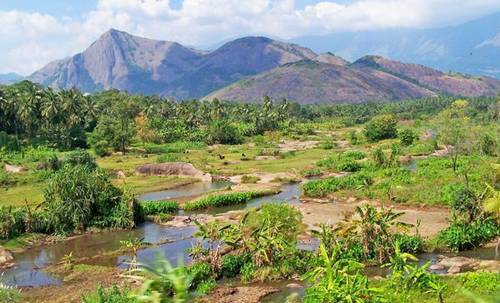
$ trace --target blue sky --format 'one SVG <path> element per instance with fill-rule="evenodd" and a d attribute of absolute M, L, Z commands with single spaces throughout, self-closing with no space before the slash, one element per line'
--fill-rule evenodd
<path fill-rule="evenodd" d="M 190 46 L 199 47 L 216 44 L 220 41 L 247 35 L 264 35 L 285 40 L 301 36 L 327 34 L 333 32 L 373 30 L 391 28 L 428 28 L 459 24 L 500 10 L 500 0 L 460 0 L 460 5 L 454 0 L 246 0 L 59 0 L 0 0 L 0 73 L 15 72 L 25 75 L 29 74 L 51 61 L 73 55 L 83 50 L 109 28 L 115 28 L 137 35 L 160 40 L 176 41 Z"/>

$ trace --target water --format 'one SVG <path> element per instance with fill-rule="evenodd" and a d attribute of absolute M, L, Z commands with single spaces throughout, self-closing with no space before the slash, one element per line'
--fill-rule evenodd
<path fill-rule="evenodd" d="M 3 278 L 5 284 L 23 286 L 39 286 L 60 283 L 60 279 L 41 270 L 41 268 L 57 263 L 67 254 L 72 253 L 76 261 L 80 259 L 85 263 L 96 265 L 127 267 L 126 263 L 130 260 L 130 256 L 103 255 L 103 253 L 119 250 L 122 246 L 120 242 L 132 237 L 143 238 L 145 242 L 154 244 L 161 243 L 165 244 L 155 245 L 139 251 L 138 256 L 138 262 L 149 263 L 154 261 L 156 254 L 161 253 L 174 264 L 177 264 L 177 259 L 185 255 L 185 249 L 191 247 L 196 240 L 192 236 L 196 229 L 195 227 L 173 228 L 147 222 L 130 231 L 123 230 L 88 234 L 79 236 L 50 245 L 32 248 L 17 254 L 13 254 L 16 265 L 5 272 Z M 185 262 L 189 261 L 186 256 Z"/>
<path fill-rule="evenodd" d="M 226 181 L 219 181 L 215 182 L 198 182 L 177 187 L 173 189 L 143 194 L 136 197 L 138 201 L 151 201 L 164 200 L 184 198 L 193 197 L 201 195 L 211 191 L 219 190 L 227 187 L 233 185 L 233 183 Z"/>
<path fill-rule="evenodd" d="M 49 245 L 31 248 L 21 253 L 14 253 L 15 266 L 5 271 L 2 278 L 4 283 L 21 287 L 28 286 L 39 286 L 63 283 L 59 278 L 43 271 L 42 268 L 58 263 L 66 255 L 72 253 L 77 262 L 106 266 L 117 266 L 121 268 L 126 268 L 131 255 L 104 254 L 122 249 L 121 241 L 131 238 L 144 238 L 144 241 L 155 245 L 143 249 L 138 252 L 138 263 L 149 263 L 154 262 L 158 253 L 176 265 L 179 258 L 184 258 L 185 264 L 190 261 L 185 251 L 198 240 L 192 237 L 197 228 L 193 226 L 179 228 L 160 225 L 151 222 L 147 222 L 132 230 L 121 230 L 86 234 Z M 232 183 L 226 182 L 200 183 L 202 182 L 179 187 L 175 189 L 142 195 L 140 199 L 148 200 L 155 199 L 185 198 L 200 195 L 206 192 L 223 188 Z M 246 204 L 209 210 L 209 213 L 218 214 L 231 210 L 235 210 L 258 206 L 273 201 L 287 201 L 292 204 L 299 204 L 300 187 L 297 183 L 292 185 L 284 185 L 280 193 L 275 195 L 253 199 Z"/>

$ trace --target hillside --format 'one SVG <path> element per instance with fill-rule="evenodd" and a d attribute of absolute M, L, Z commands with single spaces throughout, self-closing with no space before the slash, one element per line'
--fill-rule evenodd
<path fill-rule="evenodd" d="M 331 64 L 326 60 L 309 60 L 288 64 L 238 82 L 228 87 L 208 95 L 206 99 L 215 98 L 246 102 L 259 102 L 264 94 L 276 99 L 284 98 L 303 103 L 337 103 L 346 102 L 355 103 L 371 101 L 396 100 L 427 97 L 443 94 L 471 96 L 486 95 L 496 95 L 500 90 L 500 81 L 486 77 L 480 78 L 448 74 L 420 65 L 403 63 L 375 56 L 366 56 L 351 64 Z"/>
<path fill-rule="evenodd" d="M 261 37 L 250 37 L 234 40 L 209 53 L 191 49 L 174 42 L 160 41 L 143 38 L 112 29 L 104 34 L 83 52 L 69 58 L 53 62 L 31 75 L 28 79 L 46 86 L 61 88 L 77 87 L 86 92 L 92 92 L 112 88 L 128 91 L 135 94 L 157 94 L 179 98 L 195 98 L 203 96 L 210 92 L 239 80 L 248 75 L 253 75 L 287 63 L 315 57 L 313 52 L 297 45 L 284 43 Z"/>

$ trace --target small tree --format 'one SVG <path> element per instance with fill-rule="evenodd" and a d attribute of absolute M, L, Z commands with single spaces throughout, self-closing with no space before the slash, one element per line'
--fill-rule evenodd
<path fill-rule="evenodd" d="M 440 113 L 437 118 L 437 124 L 440 131 L 439 135 L 444 144 L 451 145 L 450 152 L 450 156 L 452 163 L 454 172 L 456 173 L 459 156 L 465 154 L 473 148 L 473 135 L 471 131 L 471 123 L 467 113 L 468 109 L 468 102 L 464 100 L 456 100 L 445 110 Z"/>
<path fill-rule="evenodd" d="M 398 136 L 402 145 L 405 146 L 409 146 L 413 144 L 417 137 L 417 134 L 411 129 L 407 128 L 400 131 L 399 130 Z"/>
<path fill-rule="evenodd" d="M 379 115 L 374 117 L 369 121 L 365 127 L 364 132 L 365 136 L 369 142 L 373 142 L 378 141 L 383 139 L 394 138 L 397 136 L 397 126 L 398 120 L 394 115 L 388 114 Z"/>

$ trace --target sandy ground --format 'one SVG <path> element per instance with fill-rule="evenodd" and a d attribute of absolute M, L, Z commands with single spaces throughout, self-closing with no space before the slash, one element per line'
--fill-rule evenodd
<path fill-rule="evenodd" d="M 304 223 L 311 228 L 317 228 L 320 223 L 330 224 L 334 224 L 342 221 L 347 213 L 352 213 L 356 207 L 368 203 L 370 203 L 378 206 L 378 203 L 366 201 L 355 201 L 351 202 L 338 202 L 316 203 L 314 202 L 304 203 L 298 207 L 304 215 Z M 416 225 L 418 220 L 421 220 L 419 231 L 422 236 L 432 236 L 448 226 L 448 210 L 444 208 L 426 207 L 416 207 L 406 206 L 404 207 L 398 206 L 393 208 L 399 212 L 406 213 L 400 217 L 400 221 Z M 389 207 L 386 203 L 385 207 Z"/>
<path fill-rule="evenodd" d="M 289 151 L 304 150 L 314 148 L 320 142 L 318 141 L 296 141 L 290 140 L 292 141 L 285 140 L 287 141 L 282 141 L 278 144 L 280 151 L 285 152 Z"/>

